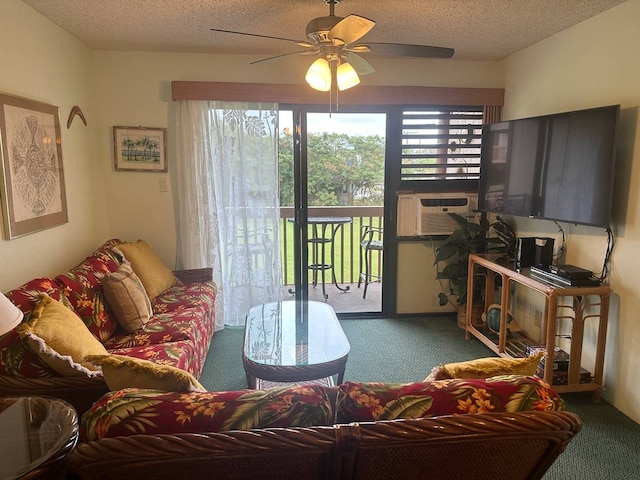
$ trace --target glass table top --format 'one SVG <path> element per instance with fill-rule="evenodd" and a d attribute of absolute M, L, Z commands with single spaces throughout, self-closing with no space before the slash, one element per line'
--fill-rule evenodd
<path fill-rule="evenodd" d="M 78 436 L 78 423 L 76 413 L 72 406 L 62 400 L 46 397 L 17 397 L 13 398 L 0 398 L 0 479 L 11 479 L 18 478 L 60 455 L 63 451 L 68 452 L 74 447 Z"/>
<path fill-rule="evenodd" d="M 343 358 L 349 353 L 350 345 L 332 308 L 324 302 L 298 302 L 293 301 L 271 302 L 253 307 L 249 312 L 245 329 L 244 352 L 245 357 L 255 363 L 277 366 L 298 366 L 322 364 Z"/>

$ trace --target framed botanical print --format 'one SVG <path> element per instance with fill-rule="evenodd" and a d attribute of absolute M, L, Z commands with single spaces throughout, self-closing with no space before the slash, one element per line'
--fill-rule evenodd
<path fill-rule="evenodd" d="M 19 97 L 4 94 L 0 94 L 0 145 L 2 165 L 2 182 L 0 191 L 6 239 L 11 239 L 68 222 L 62 155 L 62 149 L 58 107 Z"/>
<path fill-rule="evenodd" d="M 115 171 L 125 170 L 143 172 L 167 172 L 166 149 L 166 128 L 133 127 L 113 126 L 114 144 Z"/>

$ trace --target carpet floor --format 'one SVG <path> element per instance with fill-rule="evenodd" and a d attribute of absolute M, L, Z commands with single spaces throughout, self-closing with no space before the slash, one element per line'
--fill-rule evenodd
<path fill-rule="evenodd" d="M 476 339 L 466 340 L 464 332 L 457 327 L 455 319 L 448 317 L 431 317 L 425 318 L 379 319 L 357 319 L 340 320 L 351 347 L 345 373 L 345 381 L 376 381 L 400 383 L 422 381 L 437 364 L 468 360 L 493 355 L 491 351 Z M 562 394 L 569 410 L 578 414 L 583 420 L 583 429 L 545 475 L 544 480 L 640 480 L 640 426 L 605 401 L 594 402 L 590 393 Z M 236 327 L 229 327 L 215 333 L 200 381 L 209 390 L 231 390 L 247 388 L 241 357 L 243 329 Z"/>

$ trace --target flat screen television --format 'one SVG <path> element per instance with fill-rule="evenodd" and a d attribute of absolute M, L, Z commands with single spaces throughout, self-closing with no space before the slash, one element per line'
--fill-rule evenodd
<path fill-rule="evenodd" d="M 543 219 L 608 228 L 610 221 L 618 125 L 620 109 L 619 104 L 603 107 L 493 123 L 483 126 L 483 131 L 478 206 L 481 211 Z"/>

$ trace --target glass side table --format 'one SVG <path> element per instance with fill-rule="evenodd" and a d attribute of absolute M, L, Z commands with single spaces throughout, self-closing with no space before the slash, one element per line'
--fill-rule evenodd
<path fill-rule="evenodd" d="M 65 401 L 50 397 L 0 397 L 0 478 L 7 479 L 64 478 L 67 458 L 78 441 L 78 420 L 76 410 Z"/>

